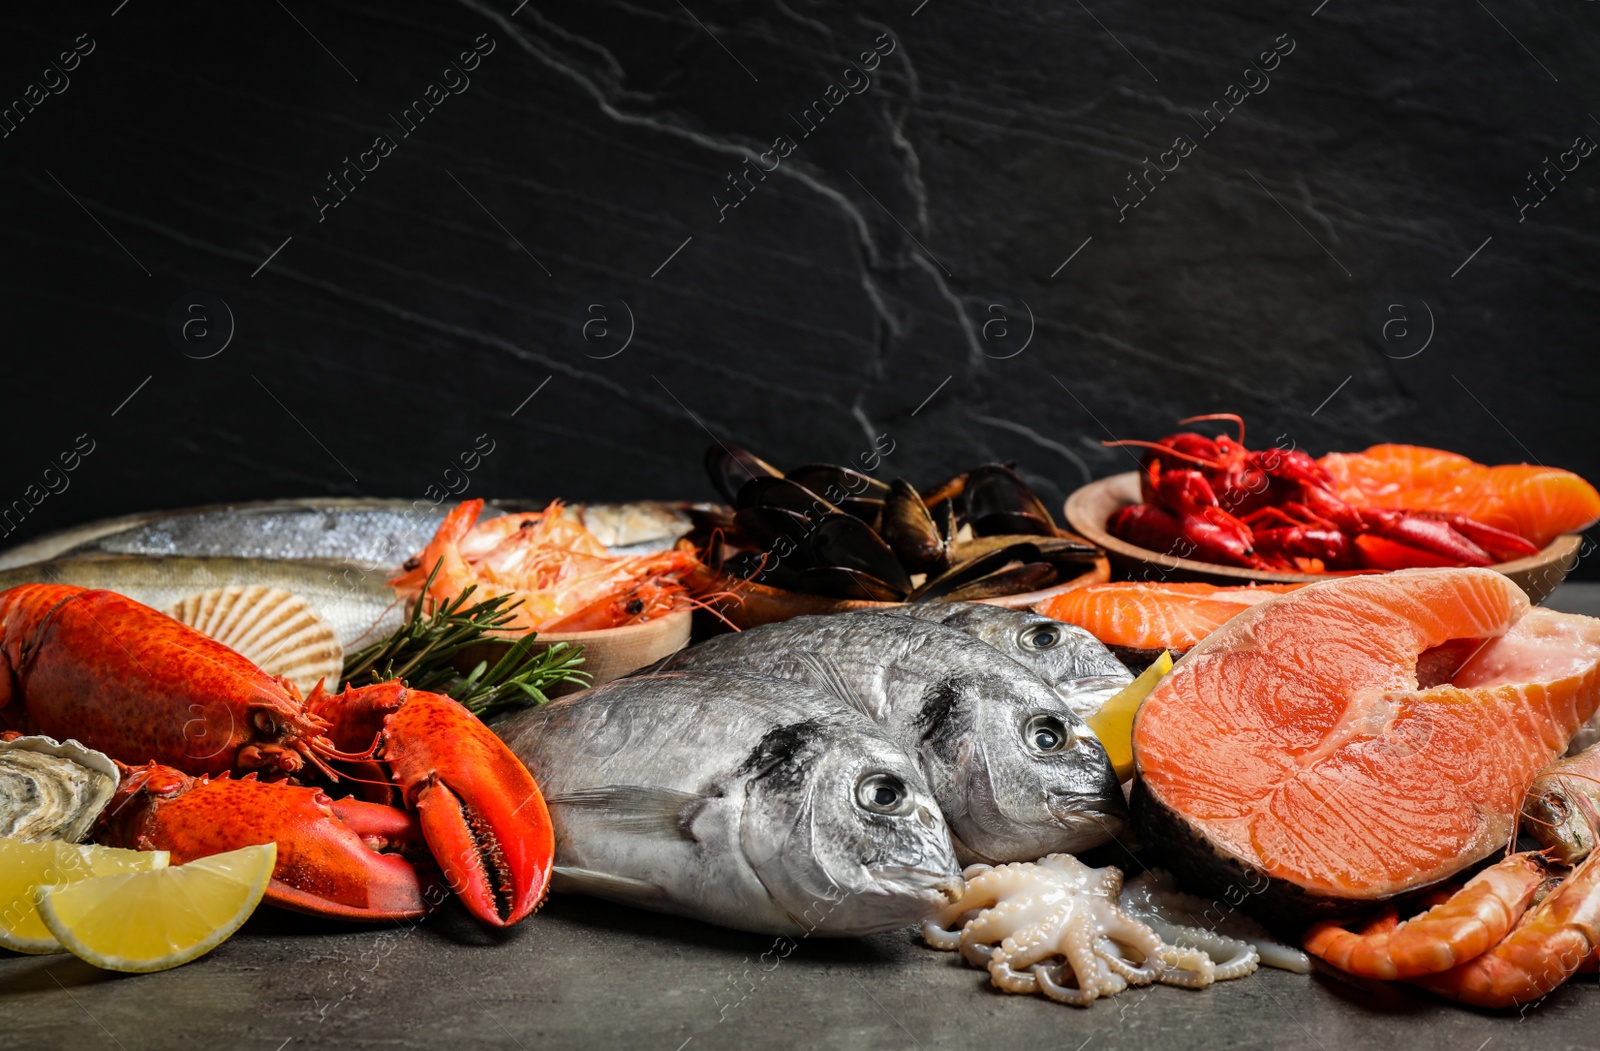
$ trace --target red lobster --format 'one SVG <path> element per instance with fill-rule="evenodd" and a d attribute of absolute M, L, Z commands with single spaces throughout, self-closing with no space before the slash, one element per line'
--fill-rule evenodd
<path fill-rule="evenodd" d="M 1180 423 L 1225 419 L 1238 425 L 1239 439 L 1181 431 L 1156 442 L 1129 440 L 1103 443 L 1112 446 L 1137 446 L 1147 449 L 1141 486 L 1144 503 L 1118 509 L 1107 524 L 1113 535 L 1145 548 L 1210 562 L 1256 569 L 1307 572 L 1435 566 L 1483 566 L 1536 553 L 1536 547 L 1518 535 L 1480 523 L 1463 515 L 1353 507 L 1336 496 L 1332 477 L 1317 461 L 1299 449 L 1249 450 L 1244 444 L 1244 422 L 1235 414 L 1210 414 L 1183 419 Z"/>
<path fill-rule="evenodd" d="M 553 830 L 543 798 L 527 769 L 490 730 L 455 700 L 390 682 L 327 694 L 320 685 L 304 700 L 289 682 L 269 676 L 242 655 L 154 609 L 111 592 L 52 585 L 24 585 L 0 593 L 0 729 L 70 737 L 132 765 L 97 828 L 97 838 L 117 846 L 172 850 L 174 863 L 267 841 L 280 844 L 268 902 L 314 914 L 378 921 L 420 916 L 442 901 L 432 864 L 475 916 L 496 927 L 512 924 L 538 907 L 547 888 L 554 854 Z M 347 778 L 384 803 L 398 794 L 405 809 L 358 799 L 332 799 L 322 789 L 294 783 L 312 777 L 331 785 Z"/>

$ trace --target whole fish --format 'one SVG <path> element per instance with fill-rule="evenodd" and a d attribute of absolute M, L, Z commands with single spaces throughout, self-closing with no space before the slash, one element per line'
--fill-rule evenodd
<path fill-rule="evenodd" d="M 914 923 L 959 897 L 961 882 L 945 824 L 915 761 L 881 729 L 854 710 L 799 683 L 741 675 L 676 673 L 619 680 L 515 715 L 494 727 L 540 783 L 556 829 L 555 888 L 751 931 L 855 936 Z"/>
<path fill-rule="evenodd" d="M 852 705 L 883 726 L 920 760 L 953 834 L 962 863 L 1032 860 L 1052 852 L 1078 852 L 1110 841 L 1127 819 L 1125 799 L 1103 746 L 1079 716 L 1035 674 L 987 644 L 952 628 L 894 614 L 862 612 L 796 618 L 714 638 L 668 658 L 658 670 L 741 671 L 807 682 Z"/>
<path fill-rule="evenodd" d="M 65 584 L 114 591 L 155 609 L 166 610 L 182 599 L 218 587 L 258 585 L 276 587 L 300 596 L 331 626 L 346 650 L 379 639 L 399 626 L 407 611 L 384 584 L 386 573 L 351 563 L 322 561 L 286 561 L 250 558 L 213 558 L 104 556 L 60 559 L 0 570 L 0 591 L 25 583 Z"/>
<path fill-rule="evenodd" d="M 1526 791 L 1522 808 L 1522 830 L 1548 851 L 1553 859 L 1564 865 L 1575 865 L 1590 854 L 1594 846 L 1596 830 L 1591 827 L 1575 798 L 1581 794 L 1600 807 L 1600 745 L 1594 745 L 1576 754 L 1557 759 L 1538 773 Z"/>
<path fill-rule="evenodd" d="M 1010 609 L 986 603 L 954 602 L 930 602 L 903 605 L 889 612 L 955 628 L 980 639 L 1033 670 L 1063 698 L 1076 714 L 1086 719 L 1098 712 L 1107 700 L 1132 681 L 1133 676 L 1098 639 L 1084 629 L 1031 611 Z"/>
<path fill-rule="evenodd" d="M 78 526 L 39 538 L 0 554 L 0 567 L 8 568 L 56 557 L 91 554 L 244 558 L 282 560 L 345 560 L 385 568 L 399 565 L 428 542 L 454 503 L 364 498 L 312 498 L 209 506 L 177 511 L 144 513 Z M 576 505 L 567 510 L 615 553 L 636 554 L 668 548 L 692 527 L 687 505 L 652 502 Z M 481 517 L 485 520 L 505 512 L 541 510 L 546 504 L 522 500 L 491 501 Z"/>

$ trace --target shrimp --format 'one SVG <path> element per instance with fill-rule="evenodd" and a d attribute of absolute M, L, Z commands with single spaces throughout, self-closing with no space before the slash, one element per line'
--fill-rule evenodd
<path fill-rule="evenodd" d="M 700 564 L 691 550 L 673 550 L 628 557 L 609 556 L 606 548 L 576 520 L 565 516 L 562 503 L 554 501 L 542 511 L 501 516 L 476 526 L 484 501 L 471 499 L 451 511 L 428 546 L 388 582 L 400 593 L 414 595 L 425 587 L 436 602 L 450 602 L 474 585 L 483 597 L 507 595 L 518 602 L 502 630 L 591 630 L 634 623 L 693 605 L 681 580 Z M 432 585 L 426 583 L 437 565 Z"/>
<path fill-rule="evenodd" d="M 1339 969 L 1364 977 L 1394 980 L 1441 974 L 1480 956 L 1500 943 L 1524 914 L 1543 881 L 1543 868 L 1536 852 L 1515 854 L 1476 875 L 1451 897 L 1420 915 L 1400 924 L 1386 923 L 1356 934 L 1336 922 L 1319 922 L 1307 932 L 1302 947 Z"/>

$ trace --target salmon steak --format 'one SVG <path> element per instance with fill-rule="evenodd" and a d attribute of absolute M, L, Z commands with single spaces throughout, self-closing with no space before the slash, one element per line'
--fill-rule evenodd
<path fill-rule="evenodd" d="M 1573 734 L 1600 706 L 1600 619 L 1533 608 L 1516 584 L 1489 569 L 1426 569 L 1331 579 L 1252 606 L 1198 644 L 1148 698 L 1135 719 L 1133 746 L 1138 777 L 1133 807 L 1139 836 L 1183 876 L 1214 892 L 1248 879 L 1265 896 L 1251 907 L 1281 925 L 1339 912 L 1438 883 L 1507 846 L 1514 836 L 1523 794 L 1539 770 L 1562 753 Z"/>
<path fill-rule="evenodd" d="M 1295 584 L 1234 586 L 1228 587 L 1204 583 L 1129 582 L 1090 585 L 1057 595 L 1035 608 L 1040 614 L 1084 628 L 1110 648 L 1132 651 L 1149 651 L 1152 659 L 1165 649 L 1177 655 L 1187 651 L 1232 618 L 1257 603 L 1303 586 Z"/>
<path fill-rule="evenodd" d="M 1600 491 L 1572 471 L 1527 464 L 1485 466 L 1459 454 L 1424 447 L 1398 444 L 1379 444 L 1359 453 L 1331 453 L 1317 461 L 1333 476 L 1336 495 L 1351 506 L 1457 513 L 1494 527 L 1516 533 L 1542 549 L 1561 534 L 1581 531 L 1600 519 Z"/>

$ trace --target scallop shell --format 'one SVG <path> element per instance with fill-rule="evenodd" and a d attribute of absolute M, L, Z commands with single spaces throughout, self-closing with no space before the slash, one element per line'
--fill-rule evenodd
<path fill-rule="evenodd" d="M 24 736 L 0 743 L 0 835 L 27 841 L 54 839 L 81 842 L 114 793 L 121 778 L 113 761 L 102 753 L 85 747 L 75 740 L 60 742 L 45 736 Z"/>
<path fill-rule="evenodd" d="M 286 677 L 306 695 L 325 677 L 329 690 L 337 687 L 344 660 L 343 649 L 333 628 L 301 597 L 281 589 L 262 586 L 230 586 L 190 595 L 167 610 L 168 614 L 247 657 L 270 675 Z"/>

